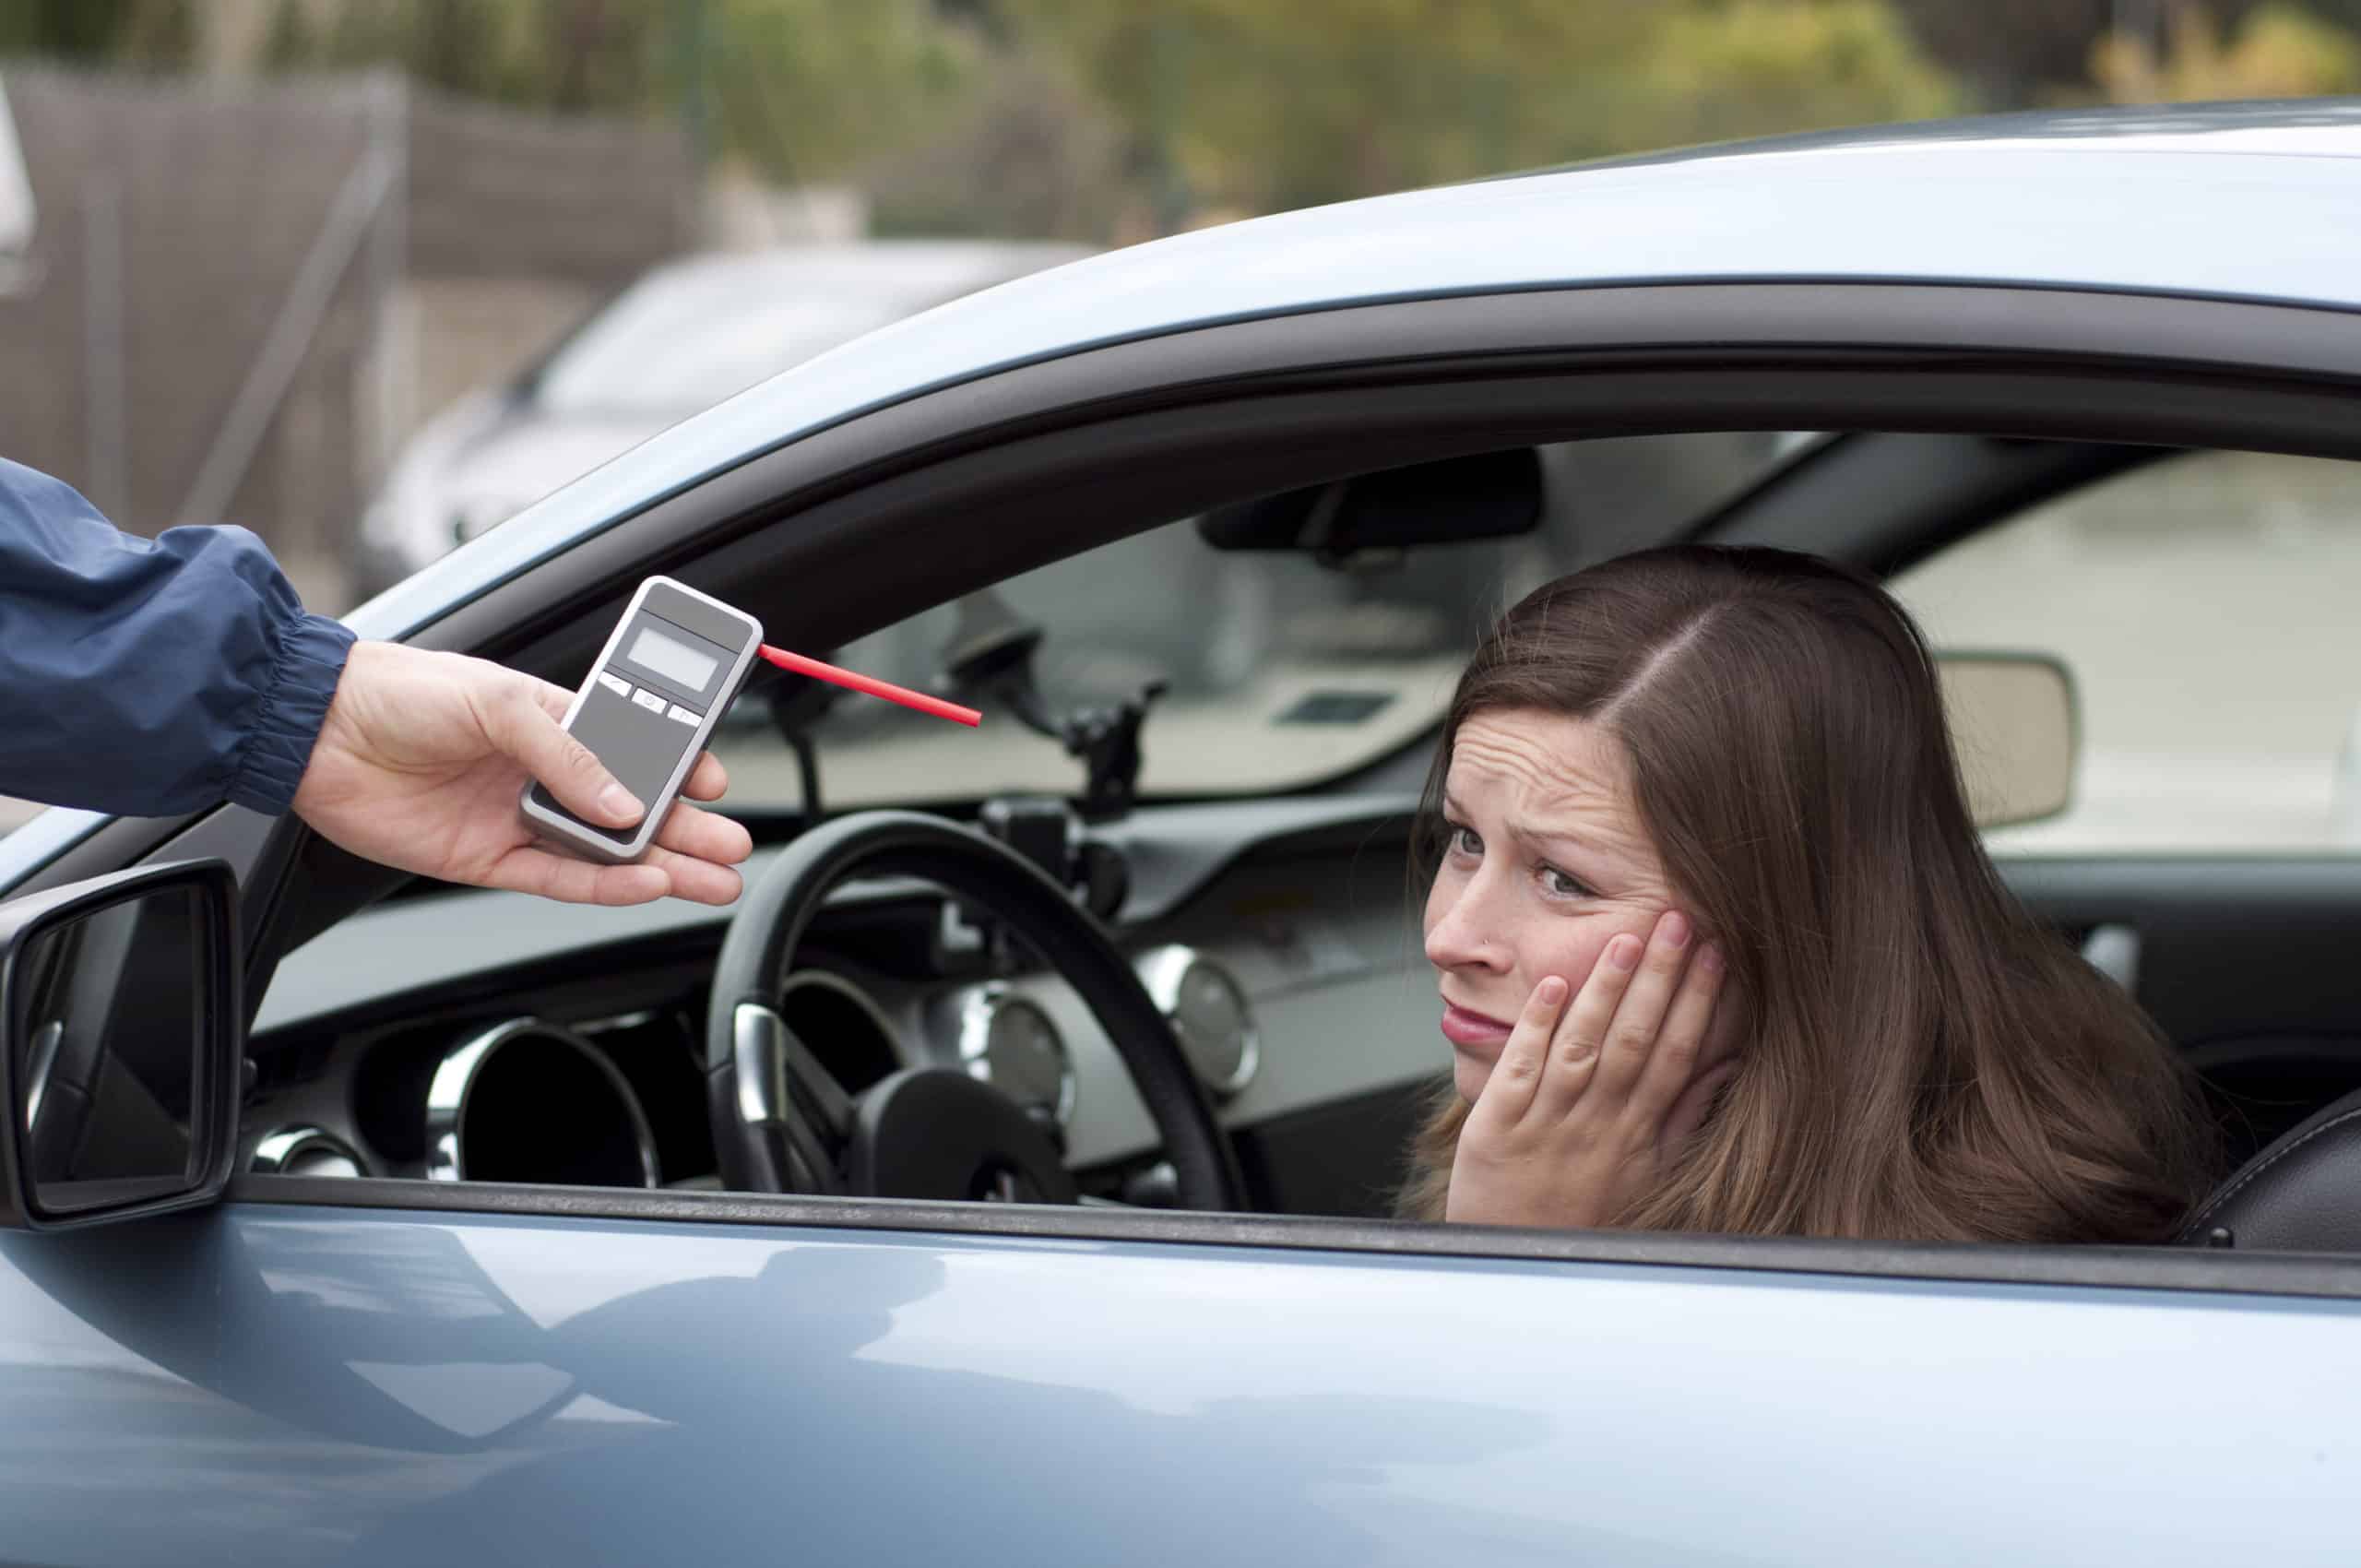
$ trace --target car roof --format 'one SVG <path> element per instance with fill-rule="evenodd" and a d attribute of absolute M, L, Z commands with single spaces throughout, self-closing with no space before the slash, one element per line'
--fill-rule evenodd
<path fill-rule="evenodd" d="M 762 250 L 705 253 L 679 258 L 648 270 L 582 323 L 521 379 L 520 395 L 558 400 L 597 406 L 606 394 L 633 408 L 645 408 L 651 399 L 643 380 L 652 369 L 659 384 L 675 372 L 670 364 L 647 362 L 668 343 L 686 339 L 700 348 L 691 361 L 713 358 L 713 337 L 726 342 L 734 316 L 754 340 L 747 352 L 776 349 L 781 366 L 810 355 L 792 352 L 795 344 L 813 339 L 824 350 L 873 327 L 1004 281 L 1094 255 L 1090 247 L 1059 243 L 955 240 L 885 240 L 799 244 Z M 716 393 L 675 414 L 698 412 Z M 732 393 L 748 384 L 743 378 L 722 390 Z"/>
<path fill-rule="evenodd" d="M 1800 137 L 1644 156 L 1377 197 L 1188 232 L 1035 273 L 907 318 L 789 369 L 634 448 L 362 607 L 350 620 L 365 636 L 397 636 L 617 517 L 791 439 L 874 408 L 1014 366 L 1112 343 L 1227 322 L 1425 297 L 1627 283 L 1857 280 L 1971 283 L 2161 292 L 2361 309 L 2361 99 L 2010 115 Z"/>

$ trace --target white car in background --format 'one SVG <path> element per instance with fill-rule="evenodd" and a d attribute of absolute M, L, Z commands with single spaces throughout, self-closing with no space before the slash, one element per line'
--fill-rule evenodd
<path fill-rule="evenodd" d="M 1090 254 L 1086 247 L 1058 244 L 979 241 L 881 241 L 800 246 L 759 253 L 704 255 L 658 267 L 623 291 L 508 385 L 469 393 L 432 419 L 406 446 L 362 517 L 356 578 L 362 599 L 373 595 L 640 442 L 781 371 L 874 329 L 955 298 Z"/>

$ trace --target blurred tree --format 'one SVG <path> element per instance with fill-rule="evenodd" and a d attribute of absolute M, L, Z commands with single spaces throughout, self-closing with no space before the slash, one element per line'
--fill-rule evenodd
<path fill-rule="evenodd" d="M 1730 5 L 1668 15 L 1642 78 L 1655 124 L 1631 126 L 1645 140 L 1663 145 L 1827 126 L 1935 117 L 1960 111 L 1964 98 L 1957 84 L 1922 53 L 1892 10 L 1876 0 L 1840 0 L 1804 6 L 1789 0 L 1737 0 Z"/>
<path fill-rule="evenodd" d="M 1156 0 L 1116 7 L 1087 0 L 1003 0 L 1022 37 L 1064 59 L 1133 127 L 1141 176 L 1178 189 L 1160 204 L 1169 228 L 1187 208 L 1267 210 L 1676 142 L 1946 113 L 1959 101 L 1943 73 L 1926 59 L 1883 0 L 1668 0 L 1644 7 L 1621 0 Z"/>
<path fill-rule="evenodd" d="M 2226 38 L 2203 6 L 2179 7 L 2169 18 L 2166 49 L 2160 53 L 2147 39 L 2111 33 L 2094 47 L 2092 75 L 2109 98 L 2118 102 L 2193 101 L 2209 100 L 2308 97 L 2361 90 L 2361 37 L 2296 6 L 2275 2 L 2252 12 Z"/>
<path fill-rule="evenodd" d="M 881 155 L 863 167 L 860 182 L 870 195 L 872 224 L 879 233 L 1103 240 L 1111 234 L 1145 230 L 1145 191 L 1124 164 L 1126 133 L 1107 108 L 1038 53 L 1012 53 L 989 62 L 972 97 L 934 133 Z"/>
<path fill-rule="evenodd" d="M 157 70 L 186 68 L 194 55 L 196 37 L 195 0 L 6 0 L 0 7 L 0 55 L 39 55 L 87 65 L 113 65 Z"/>
<path fill-rule="evenodd" d="M 282 0 L 265 47 L 265 64 L 278 70 L 396 65 L 418 81 L 462 96 L 547 110 L 680 113 L 715 153 L 789 181 L 839 176 L 864 157 L 921 130 L 955 102 L 976 52 L 970 31 L 945 22 L 919 0 L 347 0 L 326 6 Z"/>
<path fill-rule="evenodd" d="M 2092 45 L 2107 30 L 2121 0 L 1983 0 L 1969 6 L 1955 0 L 1896 0 L 1899 11 L 1930 53 L 1966 79 L 1985 107 L 1999 109 L 2023 107 L 2036 101 L 2054 84 L 2083 80 Z"/>
<path fill-rule="evenodd" d="M 2361 0 L 2304 0 L 2303 9 L 2346 30 L 2361 35 Z"/>
<path fill-rule="evenodd" d="M 2112 31 L 2134 37 L 2164 31 L 2168 13 L 2182 0 L 1895 0 L 1906 21 L 1939 61 L 1965 77 L 1985 109 L 2014 109 L 2089 96 L 2093 50 Z M 2234 26 L 2252 8 L 2256 0 L 2209 0 L 2215 18 Z M 2361 0 L 2325 0 L 2325 5 L 2361 4 Z"/>
<path fill-rule="evenodd" d="M 869 156 L 919 139 L 959 107 L 974 74 L 979 44 L 967 31 L 943 22 L 923 0 L 862 0 L 849 6 L 836 0 L 713 0 L 708 59 L 718 146 L 778 181 L 802 183 L 843 177 Z"/>

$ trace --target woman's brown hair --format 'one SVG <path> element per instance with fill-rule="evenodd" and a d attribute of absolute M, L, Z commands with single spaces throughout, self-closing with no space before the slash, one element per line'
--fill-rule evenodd
<path fill-rule="evenodd" d="M 2166 1239 L 2209 1184 L 2217 1155 L 2191 1076 L 2135 1003 L 2026 912 L 2001 883 L 1970 821 L 1929 650 L 1902 607 L 1872 582 L 1831 564 L 1784 551 L 1683 546 L 1624 556 L 1545 585 L 1508 611 L 1478 647 L 1452 699 L 1423 815 L 1431 828 L 1458 728 L 1474 713 L 1534 710 L 1601 723 L 1625 747 L 1636 809 L 1687 911 L 1723 945 L 1750 1024 L 1735 1076 L 1666 1180 L 1616 1219 L 1627 1227 L 1726 1233 L 2008 1241 L 2148 1241 Z M 1416 1141 L 1403 1213 L 1440 1219 L 1465 1103 L 1449 1092 Z"/>

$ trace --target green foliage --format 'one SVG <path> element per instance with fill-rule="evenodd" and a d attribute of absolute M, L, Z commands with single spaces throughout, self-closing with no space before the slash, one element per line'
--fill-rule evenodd
<path fill-rule="evenodd" d="M 865 157 L 919 137 L 958 102 L 973 68 L 978 47 L 970 37 L 940 22 L 924 0 L 862 0 L 851 6 L 834 0 L 716 0 L 709 25 L 713 32 L 705 58 L 720 146 L 777 178 L 801 182 L 842 175 Z"/>
<path fill-rule="evenodd" d="M 1670 145 L 2035 102 L 2361 90 L 2360 0 L 2151 0 L 2151 12 L 2112 0 L 279 0 L 261 53 L 271 70 L 390 65 L 448 93 L 533 109 L 629 113 L 678 120 L 705 154 L 783 183 L 858 180 L 874 192 L 881 223 L 898 229 L 1126 237 L 1211 219 Z M 0 52 L 169 68 L 192 57 L 203 0 L 0 0 Z M 2146 14 L 2170 22 L 2147 35 L 2110 35 L 2110 22 Z"/>
<path fill-rule="evenodd" d="M 2111 35 L 2094 47 L 2091 72 L 2100 87 L 2117 101 L 2142 102 L 2309 97 L 2361 90 L 2361 37 L 2301 7 L 2275 0 L 2247 15 L 2242 24 L 2225 36 L 2206 11 L 2191 6 L 2174 17 L 2161 51 L 2148 40 Z"/>
<path fill-rule="evenodd" d="M 1891 9 L 1877 0 L 1737 0 L 1724 6 L 1679 8 L 1668 14 L 1642 74 L 1651 117 L 1626 122 L 1634 145 L 1662 145 L 1946 115 L 1963 108 L 1963 94 L 1952 77 L 1926 58 Z"/>
<path fill-rule="evenodd" d="M 1949 113 L 1961 96 L 1880 0 L 1661 0 L 1644 6 L 1619 0 L 1156 0 L 1116 7 L 1089 0 L 1008 0 L 1005 7 L 1031 45 L 1063 55 L 1141 133 L 1148 163 L 1213 208 L 1265 209 L 1698 139 Z"/>
<path fill-rule="evenodd" d="M 270 69 L 340 69 L 391 65 L 421 83 L 457 95 L 527 108 L 678 115 L 716 156 L 742 161 L 779 179 L 812 179 L 839 175 L 856 160 L 918 130 L 958 95 L 975 49 L 968 33 L 941 22 L 925 0 L 344 0 L 323 30 L 303 0 L 282 0 L 263 53 Z"/>
<path fill-rule="evenodd" d="M 193 56 L 196 32 L 196 0 L 0 0 L 0 55 L 38 55 L 88 65 L 112 65 L 137 69 L 160 70 L 184 68 Z"/>

